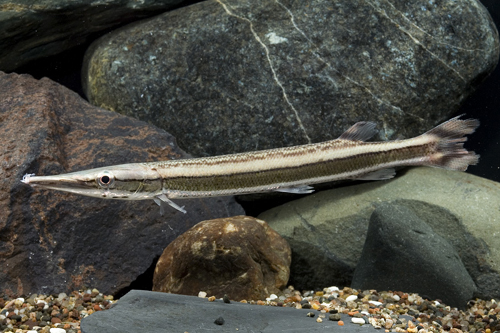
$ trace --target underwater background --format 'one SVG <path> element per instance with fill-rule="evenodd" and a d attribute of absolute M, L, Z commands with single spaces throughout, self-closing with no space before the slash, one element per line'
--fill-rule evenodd
<path fill-rule="evenodd" d="M 467 150 L 472 150 L 481 155 L 478 165 L 470 167 L 466 172 L 500 182 L 500 66 L 497 66 L 493 72 L 465 102 L 457 114 L 465 114 L 467 118 L 475 118 L 480 120 L 481 124 L 477 132 L 470 136 L 466 146 Z M 32 62 L 15 70 L 19 74 L 24 73 L 29 74 L 38 79 L 47 77 L 71 89 L 85 98 L 81 82 L 81 70 L 85 51 L 91 43 L 89 42 L 74 48 L 61 54 Z M 489 10 L 498 30 L 500 26 L 500 0 L 481 0 L 482 4 Z M 187 6 L 201 1 L 192 0 L 183 2 L 179 7 Z M 90 38 L 91 42 L 108 32 L 95 34 L 95 38 Z"/>

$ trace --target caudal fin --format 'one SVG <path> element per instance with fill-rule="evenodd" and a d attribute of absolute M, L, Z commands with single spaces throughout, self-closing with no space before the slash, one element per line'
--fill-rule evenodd
<path fill-rule="evenodd" d="M 469 119 L 461 120 L 459 115 L 441 124 L 424 134 L 433 136 L 436 141 L 436 150 L 430 159 L 429 165 L 454 170 L 465 171 L 469 165 L 474 165 L 478 163 L 479 157 L 480 156 L 471 151 L 467 151 L 462 145 L 467 139 L 466 135 L 473 133 L 479 125 L 479 121 L 475 119 Z"/>

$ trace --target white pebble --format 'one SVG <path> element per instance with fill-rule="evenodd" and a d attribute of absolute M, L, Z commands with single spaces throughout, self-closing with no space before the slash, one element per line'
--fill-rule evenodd
<path fill-rule="evenodd" d="M 336 291 L 339 291 L 339 288 L 335 286 L 331 286 L 333 287 L 328 287 L 326 290 L 327 293 L 332 293 Z"/>
<path fill-rule="evenodd" d="M 274 294 L 271 294 L 267 299 L 266 297 L 266 301 L 272 301 L 278 298 L 278 296 Z"/>
<path fill-rule="evenodd" d="M 379 306 L 382 305 L 382 302 L 374 301 L 369 301 L 367 302 L 375 306 Z"/>
<path fill-rule="evenodd" d="M 50 328 L 50 331 L 48 332 L 53 333 L 66 333 L 66 330 L 61 328 Z"/>
<path fill-rule="evenodd" d="M 400 300 L 400 296 L 398 295 L 393 295 L 392 297 L 395 301 L 399 301 Z"/>
<path fill-rule="evenodd" d="M 346 298 L 346 302 L 352 302 L 358 299 L 357 295 L 351 295 Z"/>
<path fill-rule="evenodd" d="M 434 305 L 437 306 L 441 304 L 437 301 L 434 301 Z"/>
<path fill-rule="evenodd" d="M 353 323 L 360 324 L 365 324 L 365 320 L 362 318 L 355 317 L 351 318 L 351 320 Z"/>
<path fill-rule="evenodd" d="M 27 331 L 27 333 L 37 333 L 37 331 L 33 330 L 29 330 L 31 331 Z"/>
<path fill-rule="evenodd" d="M 205 298 L 207 295 L 207 293 L 203 291 L 200 291 L 198 295 L 198 297 L 203 298 Z"/>

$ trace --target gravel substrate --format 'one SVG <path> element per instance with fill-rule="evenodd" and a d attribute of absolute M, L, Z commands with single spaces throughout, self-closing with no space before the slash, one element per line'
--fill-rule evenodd
<path fill-rule="evenodd" d="M 361 291 L 348 288 L 340 290 L 335 287 L 326 288 L 322 291 L 310 291 L 300 292 L 290 287 L 278 295 L 272 295 L 263 301 L 241 301 L 257 305 L 311 309 L 307 316 L 313 318 L 311 324 L 325 320 L 339 321 L 339 326 L 344 325 L 338 313 L 349 314 L 352 323 L 361 324 L 369 324 L 386 332 L 482 332 L 489 333 L 500 332 L 500 307 L 497 300 L 476 300 L 470 301 L 466 310 L 460 310 L 445 305 L 438 300 L 427 300 L 416 294 L 400 292 L 378 292 L 374 290 Z M 55 295 L 32 295 L 28 298 L 0 298 L 0 332 L 17 332 L 80 333 L 80 320 L 96 311 L 101 311 L 110 308 L 114 301 L 112 296 L 106 296 L 95 290 L 74 292 L 70 295 L 63 294 Z M 213 301 L 216 297 L 207 297 L 208 301 Z M 401 315 L 410 316 L 411 320 Z M 202 292 L 200 296 L 205 296 Z"/>
<path fill-rule="evenodd" d="M 14 333 L 27 332 L 33 333 L 37 332 L 50 333 L 80 333 L 80 320 L 85 317 L 97 311 L 109 309 L 113 302 L 113 296 L 105 296 L 95 289 L 84 291 L 76 291 L 69 295 L 62 293 L 58 295 L 38 295 L 34 294 L 26 298 L 21 297 L 13 299 L 6 297 L 0 299 L 0 332 L 10 332 Z"/>

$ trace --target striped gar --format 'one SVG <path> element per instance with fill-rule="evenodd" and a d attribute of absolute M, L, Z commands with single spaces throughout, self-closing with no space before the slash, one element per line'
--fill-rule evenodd
<path fill-rule="evenodd" d="M 381 142 L 364 142 L 375 134 L 375 124 L 371 122 L 357 122 L 337 139 L 319 143 L 218 156 L 144 163 L 124 164 L 50 176 L 36 176 L 27 173 L 22 179 L 23 183 L 44 188 L 64 191 L 88 196 L 112 199 L 135 200 L 153 199 L 161 207 L 161 202 L 165 202 L 182 212 L 187 212 L 169 199 L 178 198 L 194 198 L 245 194 L 269 191 L 277 191 L 297 193 L 310 193 L 314 191 L 310 185 L 344 179 L 382 180 L 392 178 L 395 174 L 394 167 L 423 165 L 463 171 L 469 166 L 477 163 L 479 156 L 464 149 L 463 144 L 467 139 L 465 135 L 473 133 L 479 125 L 479 121 L 472 119 L 461 120 L 458 116 L 419 136 L 410 139 Z"/>

